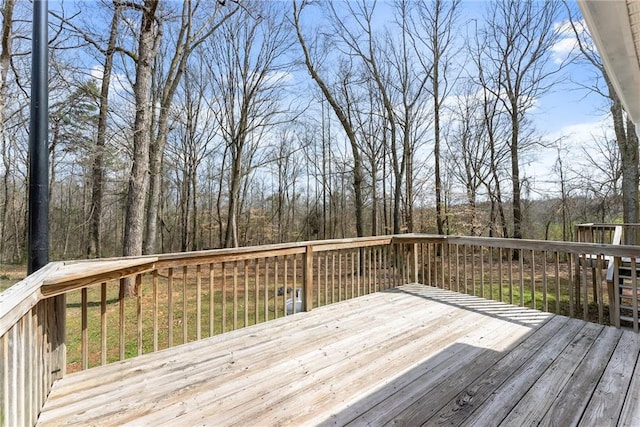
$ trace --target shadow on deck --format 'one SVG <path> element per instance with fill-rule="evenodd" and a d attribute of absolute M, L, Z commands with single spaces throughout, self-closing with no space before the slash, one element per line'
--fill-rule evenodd
<path fill-rule="evenodd" d="M 39 425 L 93 424 L 98 425 L 233 425 L 366 424 L 441 425 L 575 425 L 640 425 L 640 382 L 637 375 L 640 340 L 636 333 L 415 284 L 349 300 L 162 351 L 69 375 L 56 383 L 39 419 Z"/>

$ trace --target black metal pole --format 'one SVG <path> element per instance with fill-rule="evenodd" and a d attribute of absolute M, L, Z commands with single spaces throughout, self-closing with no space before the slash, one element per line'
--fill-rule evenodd
<path fill-rule="evenodd" d="M 29 185 L 28 194 L 29 198 L 28 213 L 28 274 L 32 273 L 49 263 L 49 226 L 48 215 L 49 211 L 48 180 L 48 15 L 48 0 L 33 0 L 32 59 L 29 158 Z"/>

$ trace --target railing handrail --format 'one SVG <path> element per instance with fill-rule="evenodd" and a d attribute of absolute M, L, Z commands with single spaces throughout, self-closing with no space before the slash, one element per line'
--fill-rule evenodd
<path fill-rule="evenodd" d="M 59 270 L 65 264 L 61 262 L 52 262 L 9 288 L 0 294 L 0 336 L 4 335 L 18 320 L 26 314 L 41 300 L 45 298 L 41 291 L 42 285 L 49 276 Z"/>
<path fill-rule="evenodd" d="M 640 227 L 640 223 L 581 223 L 576 225 L 576 227 L 589 228 L 605 228 L 624 227 L 629 228 L 636 227 Z"/>
<path fill-rule="evenodd" d="M 432 243 L 447 242 L 462 245 L 466 244 L 496 248 L 504 248 L 534 250 L 543 250 L 555 252 L 566 252 L 576 254 L 588 254 L 608 256 L 629 257 L 640 257 L 640 246 L 576 242 L 567 242 L 525 239 L 518 239 L 487 237 L 459 236 L 446 236 L 414 234 L 407 234 L 403 235 L 396 235 L 393 239 L 394 243 L 423 243 L 428 242 Z"/>

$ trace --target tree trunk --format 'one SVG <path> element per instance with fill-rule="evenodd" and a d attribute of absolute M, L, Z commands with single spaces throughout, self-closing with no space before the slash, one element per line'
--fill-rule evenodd
<path fill-rule="evenodd" d="M 2 146 L 2 157 L 4 169 L 3 184 L 3 191 L 4 195 L 3 202 L 2 211 L 0 215 L 0 264 L 4 256 L 4 249 L 7 226 L 8 208 L 14 204 L 10 202 L 9 179 L 11 166 L 9 150 L 5 133 L 6 112 L 5 95 L 9 70 L 11 66 L 12 46 L 12 32 L 14 0 L 5 0 L 2 12 L 2 33 L 0 57 L 0 143 Z"/>
<path fill-rule="evenodd" d="M 157 53 L 155 24 L 156 20 L 156 12 L 159 0 L 145 0 L 142 13 L 141 24 L 134 90 L 136 109 L 133 140 L 133 159 L 127 195 L 123 250 L 123 256 L 136 256 L 142 254 L 145 211 L 149 178 L 150 117 L 151 113 L 150 97 L 151 67 Z M 136 292 L 134 281 L 129 281 L 127 288 L 127 294 L 133 296 Z"/>
<path fill-rule="evenodd" d="M 114 1 L 114 10 L 111 23 L 110 35 L 106 52 L 101 87 L 99 111 L 96 146 L 92 168 L 92 187 L 90 211 L 90 229 L 89 244 L 87 250 L 87 256 L 90 258 L 100 258 L 102 255 L 101 238 L 102 220 L 103 211 L 102 206 L 103 198 L 104 176 L 104 151 L 106 142 L 106 138 L 108 107 L 108 101 L 110 82 L 113 65 L 113 61 L 119 17 L 119 8 L 118 3 Z"/>
<path fill-rule="evenodd" d="M 350 144 L 353 157 L 353 183 L 355 202 L 355 209 L 356 231 L 357 237 L 364 237 L 363 201 L 362 191 L 363 181 L 362 161 L 359 148 L 357 142 L 356 135 L 347 116 L 334 97 L 328 87 L 315 68 L 311 61 L 310 55 L 302 34 L 299 24 L 299 10 L 297 10 L 297 5 L 294 1 L 294 21 L 297 37 L 304 54 L 305 60 L 305 64 L 312 78 L 318 85 L 340 122 L 345 132 Z"/>
<path fill-rule="evenodd" d="M 443 236 L 444 232 L 442 206 L 442 185 L 441 181 L 440 152 L 440 115 L 439 84 L 439 73 L 438 38 L 436 33 L 433 38 L 434 47 L 433 82 L 434 120 L 434 163 L 436 209 L 437 233 Z"/>
<path fill-rule="evenodd" d="M 224 247 L 229 248 L 238 247 L 238 222 L 239 196 L 241 181 L 241 166 L 242 148 L 238 146 L 238 152 L 232 153 L 231 179 L 230 181 L 228 210 L 227 221 L 227 226 L 225 236 Z"/>
<path fill-rule="evenodd" d="M 519 149 L 518 145 L 519 133 L 518 109 L 517 105 L 512 105 L 511 142 L 510 146 L 511 160 L 513 203 L 513 238 L 520 239 L 522 238 L 522 218 L 521 195 L 521 189 L 519 173 Z"/>

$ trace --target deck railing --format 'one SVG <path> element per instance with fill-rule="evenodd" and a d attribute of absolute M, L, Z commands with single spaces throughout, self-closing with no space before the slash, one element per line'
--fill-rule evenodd
<path fill-rule="evenodd" d="M 615 223 L 585 223 L 575 225 L 575 239 L 577 242 L 592 243 L 616 244 L 637 245 L 640 241 L 640 224 L 634 223 L 617 224 Z"/>
<path fill-rule="evenodd" d="M 640 257 L 640 250 L 633 246 L 425 235 L 401 235 L 367 238 L 309 242 L 127 258 L 52 263 L 0 295 L 0 425 L 34 425 L 54 381 L 68 372 L 85 369 L 196 340 L 227 331 L 411 282 L 418 282 L 443 288 L 603 323 L 609 322 L 609 304 L 616 299 L 615 290 L 606 285 L 607 264 L 619 262 L 623 257 Z M 620 318 L 612 314 L 611 323 L 620 325 Z M 635 325 L 637 330 L 637 301 L 635 297 Z M 637 292 L 637 279 L 633 278 L 631 284 Z M 127 297 L 127 288 L 138 289 Z"/>
<path fill-rule="evenodd" d="M 610 324 L 620 327 L 622 322 L 638 331 L 638 280 L 640 269 L 632 268 L 639 274 L 623 276 L 625 270 L 621 266 L 640 258 L 640 247 L 636 246 L 593 243 L 561 242 L 474 237 L 402 235 L 394 237 L 394 242 L 412 245 L 410 263 L 415 281 L 455 291 L 604 324 Z M 621 314 L 620 304 L 627 311 Z"/>
<path fill-rule="evenodd" d="M 400 283 L 398 276 L 405 269 L 399 268 L 391 236 L 370 238 L 321 241 L 115 259 L 89 260 L 53 263 L 0 295 L 0 425 L 33 425 L 55 380 L 71 372 L 159 350 L 301 311 L 393 287 Z"/>

